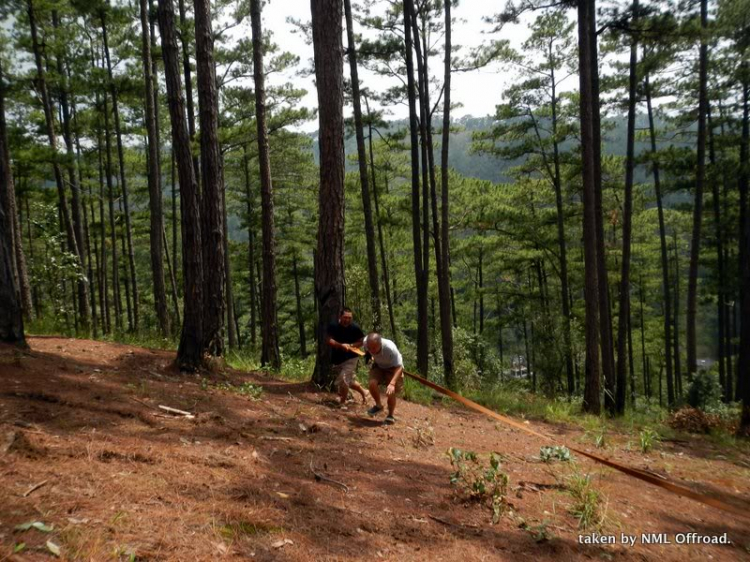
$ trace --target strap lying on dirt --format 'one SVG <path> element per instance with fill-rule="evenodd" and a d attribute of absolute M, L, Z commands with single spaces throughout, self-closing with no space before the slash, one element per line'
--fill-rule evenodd
<path fill-rule="evenodd" d="M 750 519 L 750 513 L 747 509 L 743 509 L 729 504 L 719 499 L 706 494 L 699 493 L 680 485 L 662 479 L 656 476 L 641 470 L 622 465 L 616 462 L 574 447 L 567 447 L 571 450 L 594 461 L 683 497 L 689 498 L 709 506 Z M 525 425 L 491 410 L 472 401 L 452 391 L 442 387 L 418 375 L 404 371 L 404 374 L 430 388 L 459 402 L 469 408 L 489 416 L 505 424 L 546 441 L 558 441 L 553 437 L 539 432 L 530 428 Z"/>

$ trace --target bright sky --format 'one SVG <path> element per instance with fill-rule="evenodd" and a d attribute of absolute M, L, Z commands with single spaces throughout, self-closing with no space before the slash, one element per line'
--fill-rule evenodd
<path fill-rule="evenodd" d="M 465 115 L 482 116 L 494 113 L 496 104 L 500 103 L 500 94 L 514 76 L 494 66 L 475 71 L 453 74 L 452 101 L 463 105 L 452 113 L 457 118 Z M 300 56 L 302 65 L 307 67 L 312 56 L 312 45 L 306 45 L 304 37 L 300 33 L 292 34 L 293 26 L 285 20 L 290 16 L 305 22 L 310 20 L 310 0 L 272 0 L 264 8 L 263 21 L 264 28 L 273 32 L 273 39 L 282 49 Z M 471 49 L 489 40 L 491 25 L 482 21 L 482 17 L 488 17 L 502 10 L 506 0 L 462 0 L 452 10 L 453 17 L 457 19 L 453 28 L 453 44 L 463 46 L 459 54 L 468 54 Z M 528 34 L 526 21 L 518 25 L 507 26 L 502 33 L 502 38 L 510 40 L 513 46 L 519 46 Z M 307 107 L 316 107 L 317 101 L 313 79 L 297 77 L 293 77 L 295 83 L 309 90 L 304 102 Z M 364 69 L 360 69 L 360 81 L 362 86 L 378 89 L 388 86 L 382 78 Z M 407 116 L 407 107 L 393 108 L 392 118 L 402 118 Z M 442 55 L 431 63 L 434 72 L 442 73 Z M 317 121 L 304 126 L 305 130 L 317 130 Z M 355 23 L 355 32 L 363 34 L 363 29 Z M 348 63 L 344 68 L 347 77 L 349 73 Z M 273 81 L 280 79 L 274 76 Z M 356 5 L 358 0 L 352 0 Z M 293 76 L 287 76 L 288 81 Z"/>

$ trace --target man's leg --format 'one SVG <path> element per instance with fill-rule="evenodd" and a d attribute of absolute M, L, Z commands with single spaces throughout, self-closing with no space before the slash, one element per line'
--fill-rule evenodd
<path fill-rule="evenodd" d="M 388 409 L 388 414 L 389 416 L 393 416 L 395 410 L 397 399 L 396 392 L 395 392 L 389 396 L 388 397 L 387 401 Z"/>
<path fill-rule="evenodd" d="M 340 403 L 344 405 L 348 397 L 349 391 L 349 387 L 342 379 L 338 386 Z"/>
<path fill-rule="evenodd" d="M 363 405 L 366 401 L 366 395 L 364 390 L 357 380 L 353 380 L 350 386 L 350 388 L 357 392 L 361 395 Z"/>
<path fill-rule="evenodd" d="M 370 393 L 374 400 L 376 405 L 382 407 L 380 394 L 378 382 L 375 378 L 370 378 L 369 383 L 369 389 Z"/>

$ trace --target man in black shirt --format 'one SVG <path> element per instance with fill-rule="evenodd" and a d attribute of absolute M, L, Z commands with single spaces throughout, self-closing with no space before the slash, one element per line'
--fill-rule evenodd
<path fill-rule="evenodd" d="M 347 400 L 350 388 L 362 395 L 362 402 L 365 403 L 366 395 L 364 390 L 355 378 L 359 355 L 351 351 L 352 348 L 362 346 L 365 335 L 359 326 L 353 322 L 353 315 L 351 309 L 344 307 L 341 312 L 338 321 L 330 324 L 327 329 L 327 343 L 332 349 L 331 357 L 333 370 L 337 377 L 334 383 L 337 385 L 341 404 L 343 405 Z"/>

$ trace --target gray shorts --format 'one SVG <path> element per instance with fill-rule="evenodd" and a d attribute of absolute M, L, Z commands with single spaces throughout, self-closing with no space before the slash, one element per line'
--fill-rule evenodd
<path fill-rule="evenodd" d="M 347 360 L 337 365 L 332 365 L 332 369 L 336 376 L 335 383 L 338 387 L 342 384 L 349 386 L 355 381 L 356 372 L 358 365 L 358 358 L 355 357 Z"/>

